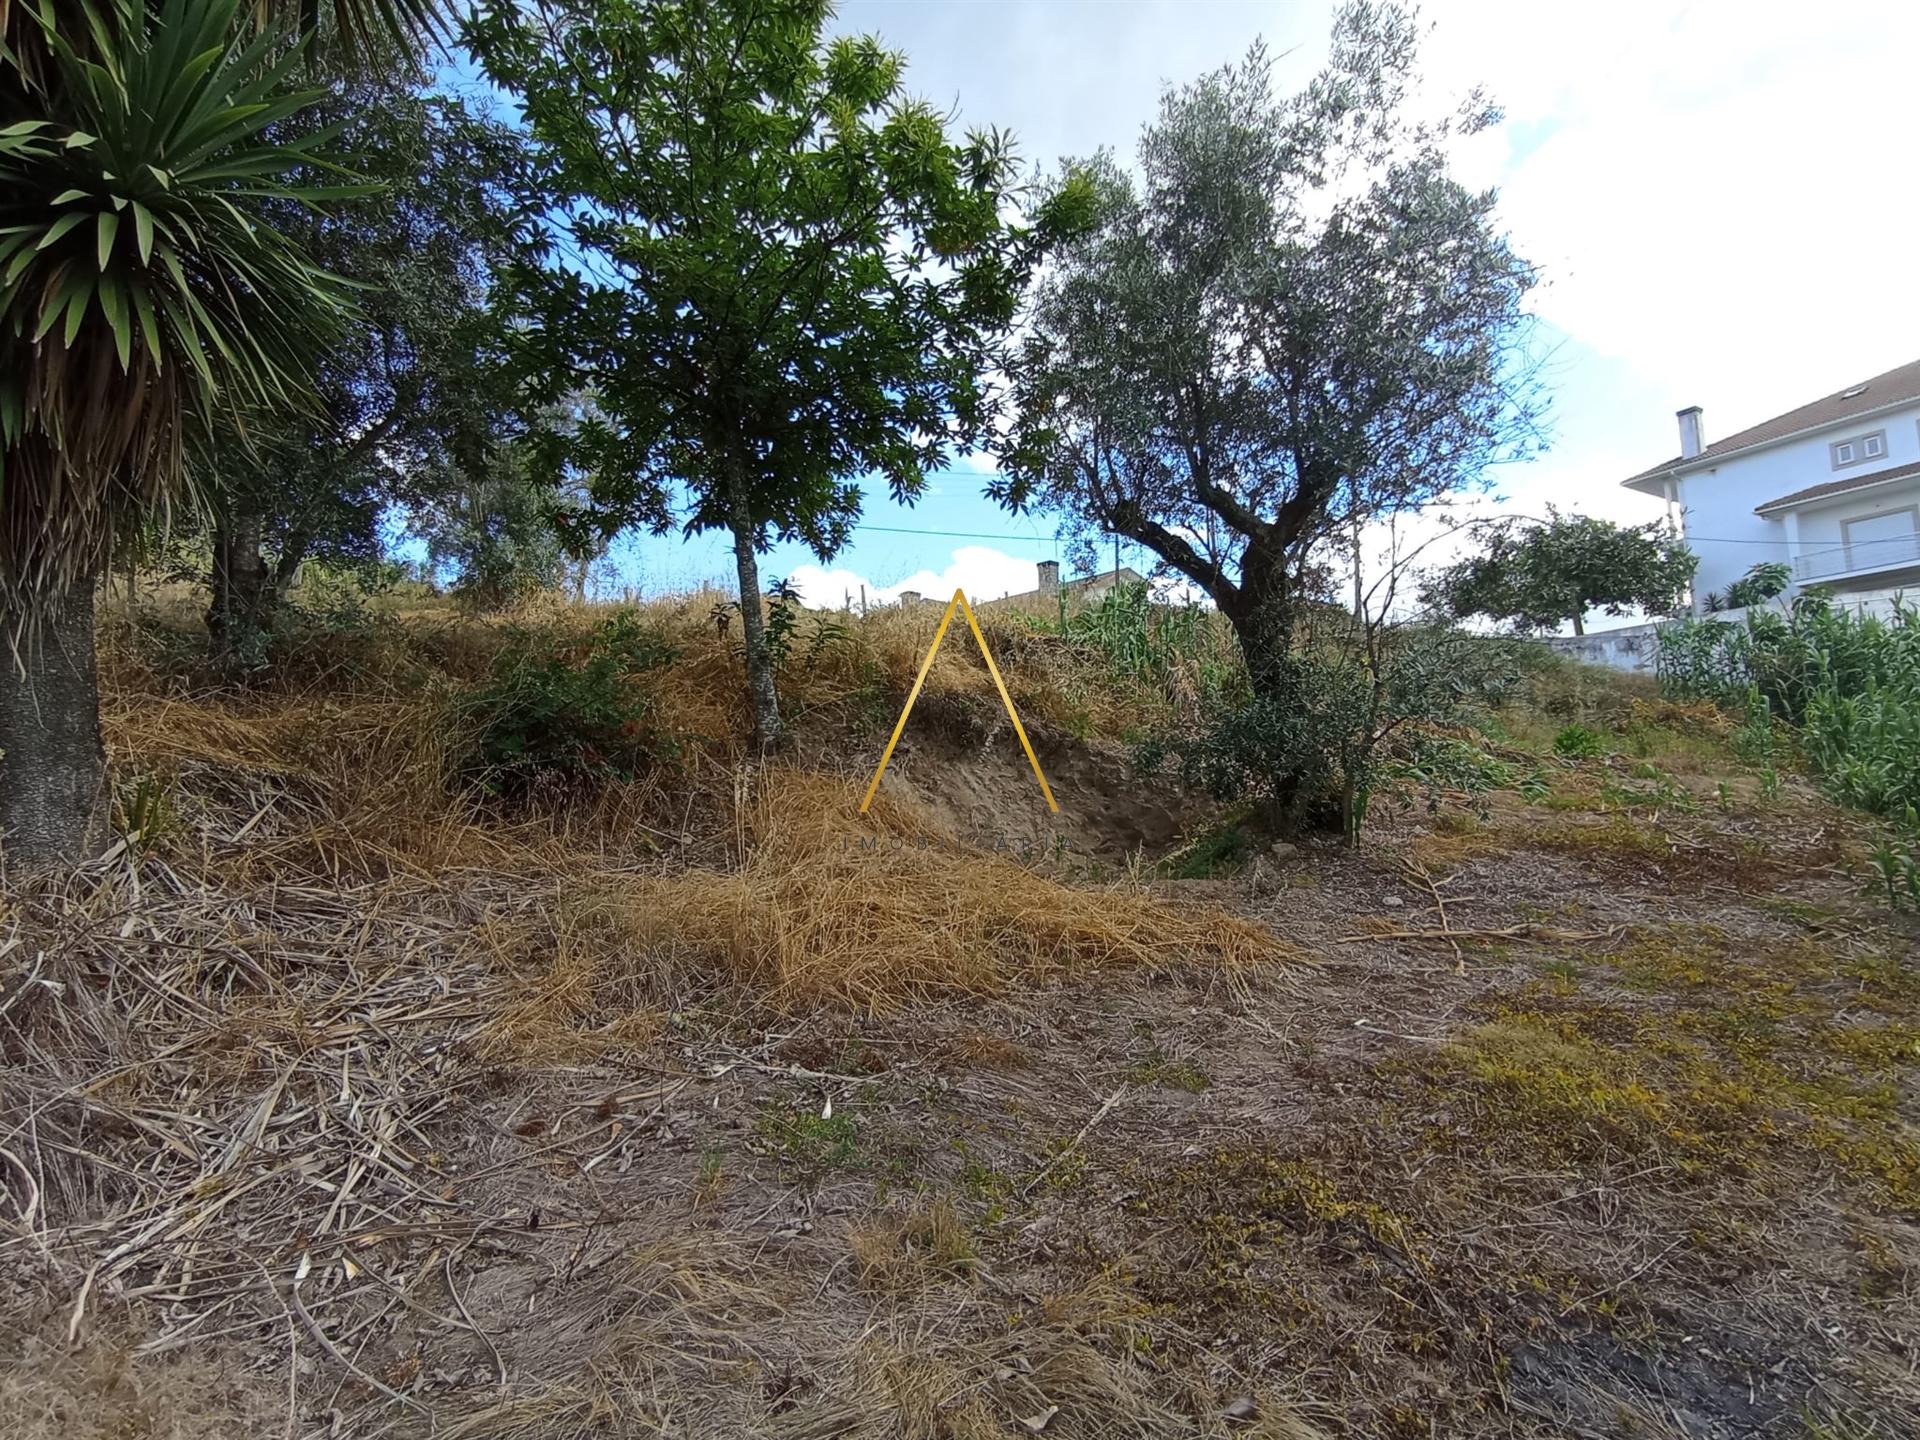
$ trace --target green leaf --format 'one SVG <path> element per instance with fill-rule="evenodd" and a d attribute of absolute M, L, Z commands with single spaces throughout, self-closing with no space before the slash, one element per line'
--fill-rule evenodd
<path fill-rule="evenodd" d="M 88 212 L 72 212 L 58 218 L 48 229 L 37 245 L 36 250 L 44 250 L 56 243 L 71 230 L 88 218 Z"/>
<path fill-rule="evenodd" d="M 89 147 L 97 142 L 98 137 L 86 132 L 76 130 L 69 135 L 64 142 L 66 148 L 72 149 Z"/>
<path fill-rule="evenodd" d="M 120 216 L 116 213 L 104 211 L 98 214 L 97 253 L 99 269 L 104 272 L 108 266 L 120 222 Z"/>
<path fill-rule="evenodd" d="M 150 211 L 138 201 L 134 201 L 132 205 L 138 252 L 143 265 L 150 263 L 153 239 L 153 218 Z"/>
<path fill-rule="evenodd" d="M 145 283 L 136 276 L 132 288 L 133 305 L 140 325 L 145 346 L 156 373 L 164 371 L 165 350 L 162 344 L 156 313 Z"/>
<path fill-rule="evenodd" d="M 117 354 L 123 373 L 129 371 L 132 329 L 126 298 L 116 277 L 110 274 L 103 274 L 100 279 L 98 294 L 102 311 L 113 330 Z"/>
<path fill-rule="evenodd" d="M 91 286 L 83 283 L 74 290 L 66 305 L 66 319 L 63 342 L 70 347 L 77 336 L 85 317 L 89 302 L 94 294 Z"/>
<path fill-rule="evenodd" d="M 88 198 L 88 192 L 78 189 L 68 189 L 55 197 L 51 203 L 55 205 L 65 204 L 71 201 Z"/>

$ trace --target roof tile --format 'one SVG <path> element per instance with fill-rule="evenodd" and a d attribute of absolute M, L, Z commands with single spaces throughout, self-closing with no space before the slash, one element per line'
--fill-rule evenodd
<path fill-rule="evenodd" d="M 1883 483 L 1920 475 L 1920 461 L 1811 486 L 1756 506 L 1756 513 L 1763 514 L 1773 510 L 1788 508 L 1811 501 L 1841 495 Z"/>
<path fill-rule="evenodd" d="M 1651 478 L 1684 463 L 1690 465 L 1807 430 L 1838 423 L 1856 415 L 1865 414 L 1905 400 L 1920 398 L 1920 360 L 1916 360 L 1736 433 L 1705 447 L 1699 456 L 1685 460 L 1677 456 L 1627 478 L 1624 485 Z"/>

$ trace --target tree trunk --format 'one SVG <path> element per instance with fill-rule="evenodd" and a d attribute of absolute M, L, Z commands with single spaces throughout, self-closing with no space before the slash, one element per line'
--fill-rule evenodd
<path fill-rule="evenodd" d="M 31 872 L 86 858 L 96 847 L 106 828 L 105 757 L 100 730 L 94 623 L 95 581 L 90 576 L 53 601 L 37 633 L 13 633 L 17 652 L 0 659 L 0 854 L 12 872 Z"/>
<path fill-rule="evenodd" d="M 1289 670 L 1293 655 L 1296 621 L 1294 597 L 1282 568 L 1258 557 L 1251 547 L 1243 561 L 1243 577 L 1236 603 L 1222 608 L 1239 644 L 1255 702 L 1285 703 L 1297 696 L 1297 679 Z M 1304 829 L 1307 809 L 1318 797 L 1308 793 L 1301 773 L 1269 775 L 1272 792 L 1265 807 L 1266 828 L 1278 835 L 1291 835 Z"/>
<path fill-rule="evenodd" d="M 213 543 L 212 599 L 205 621 L 216 650 L 230 652 L 244 644 L 247 636 L 258 633 L 266 625 L 268 602 L 271 595 L 269 568 L 262 552 L 262 522 L 260 516 L 243 513 L 218 517 Z"/>
<path fill-rule="evenodd" d="M 1573 630 L 1575 638 L 1584 636 L 1583 614 L 1577 610 L 1572 617 Z"/>
<path fill-rule="evenodd" d="M 728 497 L 740 596 L 740 607 L 749 695 L 753 717 L 753 737 L 756 750 L 765 755 L 779 744 L 780 727 L 773 661 L 766 640 L 757 558 L 758 525 L 752 519 L 745 477 L 736 461 L 729 476 Z"/>

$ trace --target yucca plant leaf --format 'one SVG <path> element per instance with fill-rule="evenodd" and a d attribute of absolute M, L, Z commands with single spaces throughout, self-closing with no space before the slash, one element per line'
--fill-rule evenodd
<path fill-rule="evenodd" d="M 120 221 L 120 215 L 111 211 L 103 211 L 98 213 L 97 240 L 97 255 L 99 268 L 103 273 L 107 270 Z"/>
<path fill-rule="evenodd" d="M 71 230 L 88 218 L 88 212 L 71 212 L 57 218 L 47 229 L 38 243 L 37 249 L 44 250 L 54 245 Z"/>
<path fill-rule="evenodd" d="M 152 212 L 139 202 L 135 200 L 132 204 L 137 249 L 142 266 L 150 262 L 153 245 L 154 226 Z"/>
<path fill-rule="evenodd" d="M 116 353 L 123 373 L 130 369 L 132 329 L 126 296 L 118 279 L 110 273 L 100 275 L 96 291 L 102 312 L 113 332 Z"/>
<path fill-rule="evenodd" d="M 67 347 L 71 348 L 83 322 L 90 302 L 95 294 L 90 280 L 82 280 L 66 302 L 66 321 L 63 342 Z"/>
<path fill-rule="evenodd" d="M 162 343 L 157 316 L 145 280 L 136 275 L 132 283 L 132 299 L 147 354 L 151 359 L 157 375 L 164 373 L 165 348 Z"/>

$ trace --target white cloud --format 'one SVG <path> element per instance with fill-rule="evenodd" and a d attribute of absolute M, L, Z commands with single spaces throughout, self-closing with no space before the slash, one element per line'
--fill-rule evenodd
<path fill-rule="evenodd" d="M 805 604 L 815 608 L 838 608 L 850 601 L 857 606 L 863 587 L 869 604 L 893 603 L 906 590 L 945 602 L 957 587 L 965 590 L 970 601 L 983 601 L 1034 589 L 1038 583 L 1035 561 L 1012 556 L 991 547 L 972 545 L 954 549 L 950 563 L 938 573 L 923 569 L 885 586 L 849 568 L 827 568 L 812 564 L 798 566 L 787 579 L 800 593 Z"/>
<path fill-rule="evenodd" d="M 1911 358 L 1920 323 L 1920 290 L 1904 282 L 1920 200 L 1905 163 L 1912 123 L 1911 57 L 1920 46 L 1920 10 L 1906 4 L 1626 3 L 1603 6 L 1548 6 L 1502 0 L 1439 7 L 1429 57 L 1435 77 L 1463 85 L 1478 79 L 1507 107 L 1502 164 L 1477 154 L 1465 167 L 1501 185 L 1503 214 L 1523 252 L 1546 268 L 1537 313 L 1578 340 L 1625 361 L 1679 404 L 1702 403 L 1727 432 Z"/>

